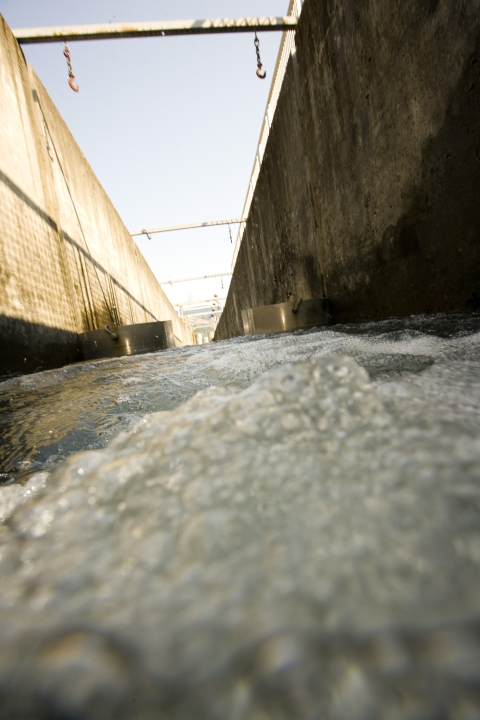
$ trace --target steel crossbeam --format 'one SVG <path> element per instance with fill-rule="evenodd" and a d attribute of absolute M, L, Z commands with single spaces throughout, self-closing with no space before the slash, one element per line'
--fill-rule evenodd
<path fill-rule="evenodd" d="M 239 224 L 246 221 L 240 219 L 233 219 L 229 220 L 224 220 L 208 221 L 196 223 L 192 223 L 174 226 L 170 226 L 150 229 L 144 229 L 131 232 L 131 236 L 149 235 L 152 234 L 199 228 L 226 225 Z"/>
<path fill-rule="evenodd" d="M 238 18 L 168 21 L 128 23 L 114 23 L 90 25 L 26 28 L 14 29 L 13 33 L 19 43 L 26 44 L 66 41 L 94 40 L 161 36 L 211 34 L 231 33 L 259 31 L 277 31 L 284 32 L 295 28 L 299 19 L 294 16 L 282 16 L 278 17 Z"/>
<path fill-rule="evenodd" d="M 229 271 L 222 273 L 218 273 L 191 277 L 160 281 L 160 285 L 164 285 L 185 282 L 205 279 L 209 278 L 224 277 L 228 277 L 233 274 Z"/>

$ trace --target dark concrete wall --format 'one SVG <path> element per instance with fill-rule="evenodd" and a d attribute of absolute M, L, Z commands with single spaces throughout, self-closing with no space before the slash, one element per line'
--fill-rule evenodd
<path fill-rule="evenodd" d="M 34 71 L 26 65 L 22 52 L 9 28 L 0 15 L 0 376 L 15 372 L 29 372 L 39 368 L 57 367 L 78 358 L 77 334 L 110 324 L 126 325 L 171 319 L 175 334 L 182 344 L 193 343 L 192 331 L 176 313 Z"/>
<path fill-rule="evenodd" d="M 241 309 L 297 298 L 328 296 L 334 321 L 351 321 L 416 313 L 475 309 L 480 303 L 480 0 L 407 0 L 379 3 L 372 0 L 306 0 L 296 36 L 297 54 L 289 62 L 228 298 L 215 338 L 242 334 Z"/>

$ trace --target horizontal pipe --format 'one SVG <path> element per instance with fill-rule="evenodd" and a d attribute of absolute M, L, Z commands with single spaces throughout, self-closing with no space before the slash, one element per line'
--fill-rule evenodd
<path fill-rule="evenodd" d="M 214 298 L 203 300 L 187 303 L 174 303 L 174 306 L 182 308 L 185 307 L 199 307 L 213 303 L 221 301 L 226 300 L 226 297 L 214 297 Z"/>
<path fill-rule="evenodd" d="M 220 314 L 223 312 L 223 308 L 217 309 L 208 309 L 202 310 L 202 306 L 197 307 L 199 308 L 194 307 L 190 308 L 188 307 L 183 309 L 184 317 L 196 317 L 195 313 L 199 313 L 197 316 L 199 317 L 203 315 Z M 192 315 L 188 315 L 187 313 L 192 313 Z"/>
<path fill-rule="evenodd" d="M 160 281 L 160 285 L 164 285 L 192 281 L 210 278 L 231 276 L 232 274 L 229 270 L 228 272 L 222 273 L 211 274 L 207 275 L 184 278 L 170 280 Z"/>
<path fill-rule="evenodd" d="M 194 309 L 192 310 L 187 309 L 182 317 L 185 319 L 195 320 L 196 318 L 201 319 L 208 315 L 209 317 L 219 315 L 219 316 L 223 313 L 223 309 L 221 310 L 212 310 L 202 311 L 197 314 L 197 310 Z M 193 314 L 187 314 L 191 312 Z"/>
<path fill-rule="evenodd" d="M 94 40 L 179 35 L 214 34 L 260 31 L 284 31 L 295 29 L 298 20 L 295 16 L 274 17 L 191 20 L 125 23 L 89 25 L 27 28 L 14 29 L 13 33 L 19 43 L 26 44 L 67 41 Z"/>
<path fill-rule="evenodd" d="M 152 234 L 167 232 L 215 226 L 233 224 L 239 224 L 245 221 L 239 219 L 235 219 L 231 220 L 225 220 L 211 221 L 189 224 L 180 225 L 149 229 L 143 229 L 139 231 L 132 232 L 131 236 L 149 235 Z"/>

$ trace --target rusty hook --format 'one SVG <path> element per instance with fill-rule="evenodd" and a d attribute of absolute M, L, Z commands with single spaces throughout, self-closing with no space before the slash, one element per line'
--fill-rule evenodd
<path fill-rule="evenodd" d="M 71 89 L 75 92 L 79 92 L 79 87 L 74 85 L 73 82 L 75 78 L 73 71 L 71 62 L 70 49 L 67 43 L 65 41 L 63 53 L 66 59 L 68 70 L 69 78 L 68 82 Z"/>
<path fill-rule="evenodd" d="M 79 92 L 79 87 L 74 85 L 73 82 L 76 76 L 72 75 L 70 76 L 68 81 L 69 85 L 74 92 Z"/>
<path fill-rule="evenodd" d="M 257 77 L 258 77 L 261 79 L 265 79 L 266 77 L 266 71 L 262 72 L 261 73 L 263 66 L 264 65 L 260 64 L 257 69 L 256 72 Z"/>

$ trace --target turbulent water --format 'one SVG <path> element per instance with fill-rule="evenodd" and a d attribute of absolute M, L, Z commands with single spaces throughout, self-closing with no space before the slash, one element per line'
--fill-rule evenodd
<path fill-rule="evenodd" d="M 449 315 L 346 326 L 171 350 L 146 356 L 87 363 L 0 382 L 0 423 L 3 439 L 0 494 L 0 635 L 0 716 L 10 719 L 143 718 L 260 720 L 376 720 L 479 720 L 480 708 L 480 316 Z"/>

